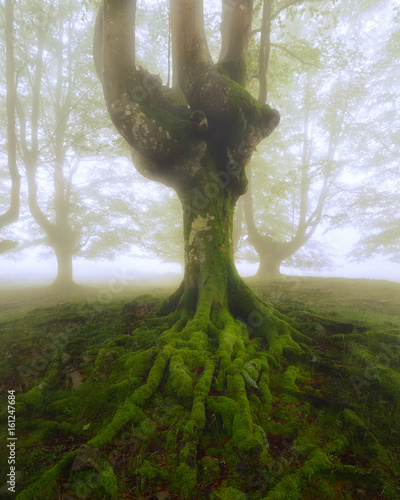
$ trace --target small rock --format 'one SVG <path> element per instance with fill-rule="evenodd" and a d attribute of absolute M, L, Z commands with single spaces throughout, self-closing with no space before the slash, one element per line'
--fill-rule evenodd
<path fill-rule="evenodd" d="M 71 467 L 71 472 L 75 472 L 92 469 L 97 467 L 97 463 L 100 454 L 100 450 L 92 447 L 88 445 L 84 444 L 79 449 L 77 454 Z"/>

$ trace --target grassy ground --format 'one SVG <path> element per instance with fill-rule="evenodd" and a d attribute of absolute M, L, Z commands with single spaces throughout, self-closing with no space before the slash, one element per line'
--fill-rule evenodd
<path fill-rule="evenodd" d="M 57 293 L 44 288 L 0 290 L 0 384 L 1 388 L 0 469 L 0 486 L 6 482 L 9 471 L 7 443 L 8 390 L 15 390 L 17 494 L 17 498 L 30 499 L 84 498 L 257 500 L 261 499 L 400 498 L 400 284 L 385 281 L 287 277 L 268 284 L 249 279 L 249 283 L 259 296 L 287 317 L 292 326 L 308 337 L 311 343 L 300 352 L 286 348 L 280 356 L 268 356 L 270 401 L 266 404 L 260 396 L 261 377 L 256 363 L 249 363 L 244 375 L 251 412 L 265 438 L 265 448 L 260 464 L 238 454 L 232 443 L 232 418 L 218 407 L 218 397 L 222 395 L 219 380 L 212 384 L 203 435 L 197 448 L 195 490 L 185 494 L 185 486 L 174 475 L 190 412 L 188 400 L 176 396 L 169 380 L 163 380 L 154 395 L 136 412 L 118 435 L 108 440 L 81 470 L 70 470 L 83 444 L 94 441 L 114 421 L 117 413 L 149 376 L 151 364 L 159 349 L 158 340 L 159 331 L 146 327 L 151 306 L 172 291 L 173 287 L 157 288 L 153 286 L 130 288 L 113 283 L 99 288 L 81 288 L 73 293 Z M 194 386 L 202 378 L 202 369 L 190 373 Z M 7 499 L 7 485 L 3 485 L 0 496 Z M 253 346 L 249 330 L 249 348 Z"/>

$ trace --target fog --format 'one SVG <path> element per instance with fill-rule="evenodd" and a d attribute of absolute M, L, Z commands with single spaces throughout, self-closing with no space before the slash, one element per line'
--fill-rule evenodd
<path fill-rule="evenodd" d="M 237 202 L 232 246 L 237 267 L 243 277 L 280 272 L 285 275 L 324 276 L 400 280 L 399 157 L 399 113 L 398 82 L 395 77 L 398 2 L 372 3 L 356 11 L 338 4 L 331 12 L 321 1 L 316 8 L 279 9 L 270 28 L 267 102 L 280 111 L 282 121 L 274 133 L 257 146 L 247 171 L 249 192 Z M 43 1 L 31 6 L 15 5 L 13 18 L 2 18 L 0 43 L 2 62 L 8 76 L 1 83 L 0 155 L 2 168 L 0 179 L 1 234 L 0 279 L 2 284 L 50 284 L 57 278 L 83 283 L 102 283 L 120 272 L 133 284 L 171 277 L 178 282 L 183 274 L 184 251 L 182 209 L 174 191 L 140 176 L 132 164 L 128 146 L 119 137 L 108 116 L 101 86 L 95 73 L 92 56 L 94 11 L 70 0 L 62 10 Z M 165 85 L 172 80 L 172 61 L 168 57 L 168 10 L 166 1 L 138 2 L 136 34 L 137 61 L 159 76 Z M 221 46 L 219 5 L 205 1 L 205 22 L 211 55 L 216 62 Z M 255 77 L 260 39 L 259 30 L 255 29 L 249 51 L 247 89 L 257 98 L 263 79 Z M 218 191 L 225 174 L 223 166 L 212 187 Z M 257 9 L 253 23 L 256 28 L 261 24 L 261 14 Z M 280 244 L 281 252 L 275 255 L 270 248 Z"/>

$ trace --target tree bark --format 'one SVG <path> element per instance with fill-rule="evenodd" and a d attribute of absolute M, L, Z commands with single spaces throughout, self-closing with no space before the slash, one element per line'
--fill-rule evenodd
<path fill-rule="evenodd" d="M 63 238 L 60 237 L 60 241 L 53 245 L 57 261 L 57 275 L 55 281 L 53 282 L 53 286 L 64 289 L 75 286 L 75 283 L 73 279 L 73 250 L 67 242 L 63 241 Z"/>

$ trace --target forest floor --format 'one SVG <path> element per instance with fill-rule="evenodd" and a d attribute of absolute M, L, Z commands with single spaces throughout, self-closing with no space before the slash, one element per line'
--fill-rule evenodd
<path fill-rule="evenodd" d="M 295 328 L 311 341 L 301 352 L 285 348 L 281 355 L 255 354 L 249 328 L 248 351 L 254 353 L 245 361 L 243 373 L 254 428 L 265 437 L 265 446 L 258 464 L 251 458 L 241 455 L 232 443 L 234 420 L 217 402 L 229 402 L 219 380 L 212 383 L 206 410 L 204 429 L 197 445 L 197 456 L 193 465 L 195 482 L 190 486 L 175 474 L 186 426 L 190 425 L 191 400 L 178 397 L 166 375 L 151 396 L 140 408 L 127 404 L 146 384 L 159 356 L 160 329 L 145 329 L 152 306 L 172 292 L 173 287 L 107 285 L 102 287 L 81 287 L 73 292 L 58 292 L 45 287 L 0 289 L 0 498 L 37 499 L 191 499 L 195 500 L 334 499 L 399 499 L 400 492 L 400 284 L 388 281 L 327 278 L 284 277 L 267 283 L 250 278 L 246 281 L 265 302 L 272 305 Z M 267 360 L 270 401 L 266 405 L 260 394 L 262 368 Z M 195 388 L 205 369 L 196 367 L 189 373 Z M 131 411 L 132 417 L 112 435 L 112 427 L 125 418 L 122 409 Z M 9 432 L 16 432 L 15 470 L 11 469 L 13 458 Z M 15 493 L 8 492 L 10 477 L 16 481 Z"/>

